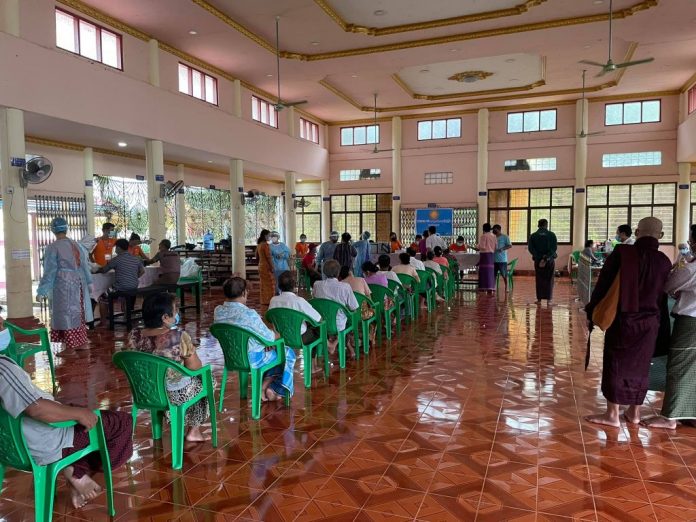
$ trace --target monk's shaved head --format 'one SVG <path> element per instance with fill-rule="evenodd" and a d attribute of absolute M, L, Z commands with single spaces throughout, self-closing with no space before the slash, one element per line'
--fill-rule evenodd
<path fill-rule="evenodd" d="M 649 236 L 657 239 L 661 239 L 663 235 L 663 224 L 660 219 L 653 217 L 645 217 L 639 221 L 638 226 L 635 233 L 636 237 L 645 237 Z"/>

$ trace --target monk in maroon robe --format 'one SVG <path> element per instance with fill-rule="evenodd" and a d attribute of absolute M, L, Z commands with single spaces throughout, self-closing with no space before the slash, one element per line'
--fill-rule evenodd
<path fill-rule="evenodd" d="M 655 349 L 660 323 L 663 289 L 671 269 L 671 263 L 668 257 L 658 250 L 663 224 L 658 218 L 649 217 L 641 220 L 635 232 L 637 239 L 634 245 L 619 245 L 606 260 L 586 309 L 589 319 L 597 305 L 608 292 L 615 278 L 620 276 L 620 290 L 619 305 L 615 320 L 605 333 L 601 390 L 607 401 L 607 412 L 586 417 L 589 422 L 611 426 L 620 427 L 620 405 L 628 405 L 623 418 L 634 425 L 640 422 L 640 408 L 647 393 L 650 365 Z"/>

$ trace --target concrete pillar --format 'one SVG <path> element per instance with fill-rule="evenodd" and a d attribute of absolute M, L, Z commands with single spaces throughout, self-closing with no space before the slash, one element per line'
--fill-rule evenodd
<path fill-rule="evenodd" d="M 576 107 L 576 125 L 575 172 L 574 205 L 573 210 L 573 246 L 574 250 L 583 250 L 586 237 L 586 190 L 587 158 L 588 150 L 587 141 L 587 137 L 582 137 L 576 136 L 584 130 L 587 132 L 588 126 L 588 99 L 581 100 L 577 100 Z M 610 230 L 610 235 L 613 230 Z"/>
<path fill-rule="evenodd" d="M 232 255 L 232 271 L 238 273 L 242 278 L 246 277 L 245 260 L 245 210 L 242 201 L 244 190 L 243 159 L 230 159 L 229 166 L 231 207 L 231 222 L 230 227 Z"/>
<path fill-rule="evenodd" d="M 20 37 L 20 15 L 19 0 L 5 0 L 2 3 L 2 16 L 0 16 L 0 31 L 10 34 L 16 37 Z"/>
<path fill-rule="evenodd" d="M 392 118 L 391 126 L 392 134 L 392 177 L 393 181 L 392 196 L 392 207 L 391 228 L 399 237 L 401 236 L 400 221 L 401 199 L 401 175 L 402 127 L 401 117 L 396 116 Z M 378 238 L 381 240 L 386 240 L 389 238 Z"/>
<path fill-rule="evenodd" d="M 242 89 L 241 82 L 238 78 L 233 81 L 233 114 L 238 118 L 242 118 Z"/>
<path fill-rule="evenodd" d="M 296 210 L 294 205 L 295 199 L 296 172 L 292 171 L 285 172 L 285 242 L 290 248 L 292 252 L 296 241 Z"/>
<path fill-rule="evenodd" d="M 26 189 L 20 186 L 20 177 L 21 167 L 15 167 L 11 165 L 13 157 L 23 161 L 25 157 L 25 140 L 23 111 L 12 108 L 1 108 L 0 113 L 0 185 L 2 189 L 3 207 L 5 274 L 7 294 L 7 319 L 28 318 L 33 316 L 33 304 L 30 249 Z"/>
<path fill-rule="evenodd" d="M 185 193 L 177 193 L 175 203 L 175 207 L 177 219 L 177 229 L 176 234 L 177 240 L 177 244 L 184 244 L 186 241 L 186 218 Z M 183 164 L 177 164 L 177 180 L 184 181 L 185 172 Z"/>
<path fill-rule="evenodd" d="M 477 201 L 479 226 L 488 221 L 488 199 L 487 192 L 488 170 L 488 152 L 489 130 L 489 113 L 488 109 L 484 108 L 478 111 L 478 141 L 477 164 Z"/>
<path fill-rule="evenodd" d="M 83 164 L 84 184 L 85 206 L 87 226 L 87 233 L 95 237 L 95 214 L 94 205 L 93 182 L 94 171 L 93 160 L 93 149 L 90 147 L 86 147 L 83 151 Z"/>
<path fill-rule="evenodd" d="M 160 197 L 160 187 L 164 182 L 164 169 L 163 146 L 162 141 L 156 140 L 146 140 L 146 175 L 148 194 L 149 237 L 156 246 L 161 240 L 166 238 L 165 203 L 164 198 Z"/>
<path fill-rule="evenodd" d="M 291 106 L 291 107 L 286 108 L 287 115 L 288 135 L 293 138 L 297 136 L 296 122 L 295 107 Z"/>
<path fill-rule="evenodd" d="M 328 241 L 331 229 L 329 185 L 328 180 L 322 180 L 320 183 L 320 192 L 322 201 L 321 206 L 321 219 L 322 227 L 321 234 L 321 242 Z"/>
<path fill-rule="evenodd" d="M 691 222 L 690 208 L 691 206 L 690 198 L 691 184 L 691 165 L 687 162 L 679 162 L 678 167 L 679 179 L 677 197 L 677 216 L 675 224 L 674 233 L 675 244 L 683 243 L 687 243 L 689 238 L 689 226 Z"/>
<path fill-rule="evenodd" d="M 151 85 L 156 87 L 160 87 L 160 78 L 159 55 L 159 45 L 157 39 L 150 39 L 148 42 L 148 80 Z"/>

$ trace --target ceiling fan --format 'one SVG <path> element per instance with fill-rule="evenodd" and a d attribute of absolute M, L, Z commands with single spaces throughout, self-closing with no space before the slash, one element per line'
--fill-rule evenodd
<path fill-rule="evenodd" d="M 575 136 L 581 138 L 585 138 L 589 136 L 592 136 L 604 134 L 604 131 L 590 132 L 586 132 L 585 127 L 585 121 L 586 117 L 585 112 L 585 82 L 586 70 L 583 70 L 582 75 L 582 98 L 583 102 L 582 107 L 582 128 L 580 133 Z"/>
<path fill-rule="evenodd" d="M 274 106 L 277 111 L 283 110 L 284 108 L 298 106 L 307 103 L 307 100 L 295 101 L 296 102 L 283 101 L 281 97 L 280 61 L 279 34 L 279 26 L 280 16 L 275 16 L 276 49 L 277 81 L 277 101 Z"/>
<path fill-rule="evenodd" d="M 612 17 L 613 11 L 612 6 L 613 0 L 610 0 L 609 5 L 609 35 L 608 56 L 608 60 L 605 64 L 589 60 L 581 60 L 580 63 L 601 68 L 600 72 L 595 76 L 598 77 L 604 76 L 605 74 L 613 72 L 619 69 L 652 62 L 654 58 L 649 58 L 620 63 L 614 63 L 612 59 Z"/>
<path fill-rule="evenodd" d="M 374 96 L 374 126 L 375 132 L 379 132 L 376 130 L 379 128 L 377 122 L 377 94 L 375 91 Z M 393 148 L 383 149 L 379 149 L 377 143 L 375 143 L 374 148 L 369 151 L 374 154 L 376 153 L 392 151 L 394 150 Z"/>

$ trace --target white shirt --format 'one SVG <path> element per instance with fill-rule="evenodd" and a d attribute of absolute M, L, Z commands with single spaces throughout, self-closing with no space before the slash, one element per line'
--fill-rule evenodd
<path fill-rule="evenodd" d="M 278 308 L 284 308 L 291 309 L 302 312 L 314 320 L 318 322 L 322 321 L 321 315 L 303 298 L 292 292 L 281 292 L 281 294 L 273 297 L 269 304 L 269 309 Z M 306 321 L 301 324 L 301 334 L 305 333 L 307 329 Z"/>
<path fill-rule="evenodd" d="M 426 248 L 433 251 L 435 247 L 439 246 L 444 251 L 447 247 L 443 239 L 437 234 L 431 234 L 426 239 Z"/>
<path fill-rule="evenodd" d="M 356 310 L 359 306 L 352 289 L 348 283 L 339 282 L 335 277 L 321 281 L 315 281 L 312 292 L 314 297 L 332 300 L 344 305 L 351 311 Z M 341 331 L 345 329 L 347 321 L 345 314 L 339 310 L 337 314 L 336 322 L 338 330 Z"/>
<path fill-rule="evenodd" d="M 677 300 L 673 308 L 672 313 L 685 316 L 696 317 L 696 262 L 691 262 L 673 269 L 670 274 L 664 289 L 668 294 L 678 294 Z"/>
<path fill-rule="evenodd" d="M 423 262 L 418 259 L 414 257 L 410 257 L 410 265 L 417 270 L 425 270 L 425 266 Z"/>
<path fill-rule="evenodd" d="M 380 270 L 380 273 L 382 273 L 386 276 L 388 280 L 391 280 L 397 282 L 401 286 L 401 282 L 397 275 L 397 274 L 390 270 Z"/>
<path fill-rule="evenodd" d="M 621 244 L 632 245 L 635 243 L 635 238 L 631 237 L 628 238 Z"/>
<path fill-rule="evenodd" d="M 426 268 L 430 268 L 434 270 L 437 274 L 442 275 L 441 265 L 440 265 L 436 262 L 432 260 L 427 260 L 423 263 Z M 437 288 L 437 278 L 433 278 L 435 288 Z"/>

